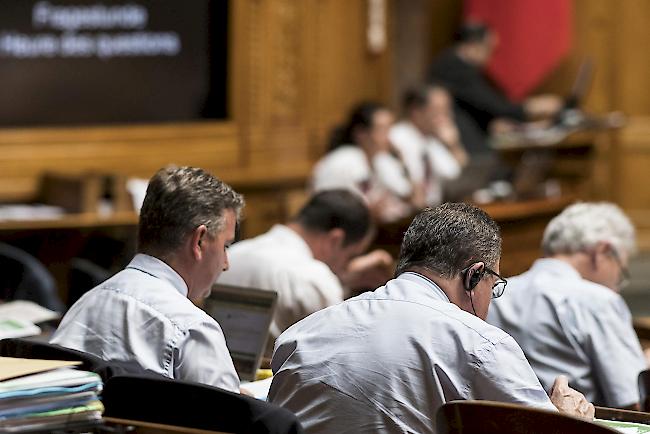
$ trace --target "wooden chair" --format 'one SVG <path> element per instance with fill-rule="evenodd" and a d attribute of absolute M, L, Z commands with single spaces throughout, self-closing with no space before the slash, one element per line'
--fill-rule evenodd
<path fill-rule="evenodd" d="M 595 406 L 595 418 L 600 419 L 614 421 L 630 422 L 635 423 L 650 424 L 650 413 L 639 411 L 625 410 L 623 409 Z"/>
<path fill-rule="evenodd" d="M 451 401 L 442 406 L 438 411 L 436 421 L 437 434 L 527 434 L 533 432 L 537 434 L 564 434 L 568 433 L 577 434 L 612 434 L 618 432 L 607 427 L 555 412 L 536 409 L 519 405 L 487 401 Z"/>
<path fill-rule="evenodd" d="M 650 412 L 650 370 L 646 370 L 639 373 L 638 380 L 638 384 L 640 396 L 640 407 L 643 412 Z"/>

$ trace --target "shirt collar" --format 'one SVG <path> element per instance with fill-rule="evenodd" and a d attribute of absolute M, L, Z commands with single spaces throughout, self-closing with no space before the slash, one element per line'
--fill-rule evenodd
<path fill-rule="evenodd" d="M 550 258 L 541 258 L 536 260 L 530 270 L 542 270 L 549 271 L 567 278 L 582 279 L 580 273 L 572 266 L 568 263 L 564 261 L 558 259 Z"/>
<path fill-rule="evenodd" d="M 146 254 L 138 253 L 131 261 L 126 268 L 134 269 L 150 275 L 159 279 L 166 281 L 170 284 L 180 293 L 187 298 L 188 292 L 188 288 L 186 283 L 180 275 L 176 271 L 163 261 L 155 257 Z"/>
<path fill-rule="evenodd" d="M 299 234 L 287 226 L 279 224 L 275 224 L 269 232 L 274 238 L 280 238 L 283 245 L 290 245 L 292 250 L 300 254 L 313 259 L 313 254 L 309 246 Z"/>
<path fill-rule="evenodd" d="M 441 301 L 450 302 L 449 298 L 443 290 L 434 282 L 430 279 L 423 275 L 415 272 L 408 271 L 399 275 L 397 279 L 403 280 L 407 280 L 427 289 L 430 294 L 436 299 Z"/>

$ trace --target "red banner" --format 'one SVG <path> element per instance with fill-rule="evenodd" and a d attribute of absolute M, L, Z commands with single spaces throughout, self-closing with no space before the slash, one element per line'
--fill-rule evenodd
<path fill-rule="evenodd" d="M 487 68 L 488 74 L 504 91 L 512 100 L 520 100 L 528 95 L 560 61 L 569 51 L 571 43 L 572 17 L 572 0 L 465 0 L 465 20 L 482 22 L 490 26 L 498 35 L 499 43 Z"/>

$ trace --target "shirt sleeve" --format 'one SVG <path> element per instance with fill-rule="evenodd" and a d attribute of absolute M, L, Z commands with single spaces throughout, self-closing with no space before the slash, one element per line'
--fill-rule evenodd
<path fill-rule="evenodd" d="M 240 381 L 235 369 L 221 329 L 216 322 L 212 323 L 206 321 L 199 323 L 193 327 L 183 336 L 174 356 L 174 378 L 191 381 L 218 387 L 232 392 L 239 393 Z"/>
<path fill-rule="evenodd" d="M 427 148 L 428 157 L 433 175 L 444 180 L 452 180 L 457 178 L 460 176 L 462 169 L 458 161 L 442 143 L 432 141 Z"/>
<path fill-rule="evenodd" d="M 648 368 L 639 342 L 632 325 L 631 314 L 627 306 L 621 297 L 617 296 L 611 303 L 600 303 L 589 310 L 584 330 L 588 330 L 587 345 L 586 351 L 592 361 L 597 382 L 605 400 L 606 405 L 614 407 L 625 407 L 639 402 L 638 382 L 638 376 L 641 371 Z"/>
<path fill-rule="evenodd" d="M 370 178 L 369 167 L 353 153 L 341 151 L 334 151 L 326 156 L 318 162 L 313 171 L 312 184 L 313 191 L 319 191 L 338 188 L 350 190 L 362 195 L 362 184 L 367 183 Z"/>
<path fill-rule="evenodd" d="M 337 277 L 328 270 L 321 270 L 317 267 L 305 267 L 301 270 L 293 268 L 288 268 L 278 271 L 275 276 L 275 287 L 278 293 L 278 301 L 274 319 L 277 327 L 276 336 L 295 323 L 315 312 L 343 301 L 344 291 Z"/>
<path fill-rule="evenodd" d="M 522 105 L 512 103 L 506 98 L 495 90 L 482 76 L 476 75 L 462 86 L 457 86 L 454 90 L 454 96 L 459 100 L 479 110 L 489 114 L 493 117 L 504 117 L 522 121 L 526 120 L 526 115 Z"/>
<path fill-rule="evenodd" d="M 476 399 L 488 400 L 525 405 L 542 409 L 556 411 L 555 407 L 551 402 L 525 357 L 521 349 L 512 337 L 508 336 L 495 344 L 487 343 L 474 355 L 475 359 L 472 365 L 475 371 L 468 382 L 469 395 Z"/>
<path fill-rule="evenodd" d="M 373 157 L 372 165 L 376 176 L 380 184 L 385 188 L 400 197 L 407 197 L 411 194 L 412 186 L 406 175 L 405 167 L 394 157 L 386 152 L 381 152 Z"/>

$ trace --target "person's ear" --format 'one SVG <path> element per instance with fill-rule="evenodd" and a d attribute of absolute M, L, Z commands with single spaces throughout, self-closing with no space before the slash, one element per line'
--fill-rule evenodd
<path fill-rule="evenodd" d="M 195 228 L 191 235 L 191 242 L 190 240 L 192 255 L 195 260 L 201 260 L 202 256 L 202 243 L 206 236 L 208 231 L 206 226 L 202 224 Z"/>
<path fill-rule="evenodd" d="M 345 232 L 340 228 L 334 228 L 327 232 L 328 243 L 333 250 L 340 248 L 344 245 L 345 239 Z"/>

